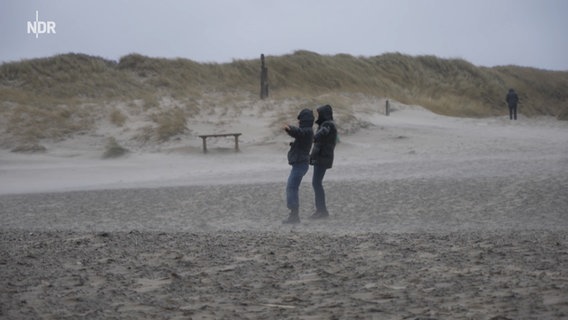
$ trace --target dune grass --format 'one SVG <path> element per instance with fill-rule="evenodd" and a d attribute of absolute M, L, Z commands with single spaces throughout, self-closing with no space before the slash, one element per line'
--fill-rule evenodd
<path fill-rule="evenodd" d="M 140 101 L 144 110 L 155 123 L 145 134 L 161 143 L 186 130 L 185 121 L 196 114 L 196 100 L 202 109 L 234 104 L 244 96 L 258 97 L 259 88 L 260 62 L 256 60 L 236 60 L 230 63 L 199 63 L 185 59 L 171 59 L 151 58 L 136 54 L 127 55 L 116 61 L 80 54 L 64 54 L 47 58 L 0 64 L 0 124 L 0 131 L 5 137 L 0 143 L 7 146 L 6 139 L 35 143 L 39 139 L 59 139 L 91 129 L 98 115 L 107 114 L 114 125 L 121 126 L 130 118 L 117 111 L 101 109 L 112 108 L 116 101 Z M 291 54 L 265 57 L 269 70 L 270 98 L 276 106 L 281 101 L 292 99 L 303 101 L 306 105 L 330 102 L 348 110 L 340 116 L 348 118 L 349 105 L 357 102 L 360 96 L 379 99 L 388 98 L 408 104 L 421 105 L 437 113 L 451 116 L 482 117 L 507 114 L 504 96 L 509 88 L 515 88 L 520 96 L 520 112 L 527 116 L 548 115 L 568 120 L 568 72 L 550 71 L 516 66 L 478 67 L 462 59 L 441 59 L 434 56 L 410 56 L 397 53 L 389 53 L 372 57 L 355 57 L 348 55 L 322 55 L 307 51 L 297 51 Z M 177 111 L 161 110 L 163 98 L 182 101 L 185 106 Z M 227 98 L 209 100 L 212 94 Z M 321 101 L 315 97 L 328 97 L 329 101 Z"/>
<path fill-rule="evenodd" d="M 103 159 L 117 158 L 122 156 L 128 153 L 130 151 L 129 150 L 120 145 L 114 137 L 110 137 L 107 142 L 104 153 L 103 154 Z"/>

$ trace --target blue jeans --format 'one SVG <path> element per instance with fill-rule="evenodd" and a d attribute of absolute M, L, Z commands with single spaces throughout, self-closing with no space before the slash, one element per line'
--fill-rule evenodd
<path fill-rule="evenodd" d="M 306 162 L 304 163 L 297 163 L 293 164 L 290 174 L 288 178 L 286 190 L 287 201 L 287 205 L 288 209 L 294 210 L 299 209 L 299 187 L 302 180 L 309 168 L 309 164 Z"/>
<path fill-rule="evenodd" d="M 327 213 L 325 193 L 323 186 L 323 179 L 326 172 L 327 168 L 322 166 L 314 165 L 313 170 L 313 174 L 312 185 L 314 190 L 315 196 L 315 204 L 317 212 L 323 212 Z"/>

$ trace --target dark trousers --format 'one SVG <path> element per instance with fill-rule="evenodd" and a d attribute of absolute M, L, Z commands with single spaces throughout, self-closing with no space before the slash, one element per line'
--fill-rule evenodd
<path fill-rule="evenodd" d="M 315 195 L 315 204 L 317 212 L 323 212 L 327 213 L 325 193 L 323 186 L 323 179 L 326 172 L 327 168 L 322 166 L 314 165 L 312 183 Z"/>
<path fill-rule="evenodd" d="M 510 120 L 517 120 L 517 106 L 509 106 L 510 116 Z"/>
<path fill-rule="evenodd" d="M 288 209 L 295 210 L 299 210 L 299 187 L 303 178 L 309 169 L 309 165 L 306 161 L 305 163 L 297 163 L 292 165 L 292 168 L 288 178 L 286 190 L 287 205 Z"/>

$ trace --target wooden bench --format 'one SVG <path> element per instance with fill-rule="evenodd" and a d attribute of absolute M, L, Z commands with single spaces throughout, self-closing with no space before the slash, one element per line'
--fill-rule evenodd
<path fill-rule="evenodd" d="M 239 147 L 238 138 L 241 134 L 242 133 L 227 133 L 225 134 L 215 134 L 203 135 L 199 135 L 200 139 L 201 137 L 203 141 L 203 152 L 206 153 L 207 153 L 207 146 L 206 139 L 210 137 L 223 137 L 234 136 L 235 142 L 235 152 L 237 152 L 239 151 Z"/>

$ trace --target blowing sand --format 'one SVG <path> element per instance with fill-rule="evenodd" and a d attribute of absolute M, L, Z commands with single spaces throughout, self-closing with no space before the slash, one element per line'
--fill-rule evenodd
<path fill-rule="evenodd" d="M 74 319 L 78 318 L 189 319 L 557 319 L 568 318 L 568 125 L 550 118 L 523 118 L 514 123 L 503 117 L 487 119 L 461 119 L 438 116 L 418 107 L 398 106 L 390 117 L 373 113 L 356 114 L 368 125 L 356 133 L 340 136 L 335 165 L 324 179 L 331 218 L 322 222 L 307 219 L 314 209 L 309 170 L 301 187 L 301 225 L 291 226 L 280 224 L 287 215 L 284 198 L 285 183 L 289 170 L 285 159 L 288 139 L 285 135 L 270 136 L 269 121 L 233 128 L 243 133 L 240 153 L 231 152 L 230 139 L 211 141 L 209 154 L 201 154 L 199 137 L 163 152 L 135 153 L 117 160 L 100 160 L 89 151 L 88 137 L 62 144 L 43 155 L 20 155 L 0 150 L 0 319 Z M 271 138 L 250 137 L 263 133 Z"/>

